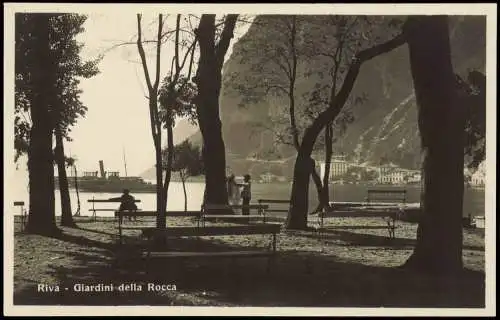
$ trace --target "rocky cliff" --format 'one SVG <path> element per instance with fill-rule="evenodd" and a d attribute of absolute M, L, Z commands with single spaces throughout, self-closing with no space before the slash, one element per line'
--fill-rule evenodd
<path fill-rule="evenodd" d="M 378 57 L 364 64 L 357 80 L 351 96 L 362 96 L 366 98 L 364 103 L 350 106 L 354 120 L 347 128 L 344 134 L 334 145 L 334 153 L 344 153 L 354 161 L 374 163 L 389 161 L 407 168 L 418 168 L 420 164 L 420 144 L 417 123 L 417 109 L 414 96 L 407 47 L 403 46 L 391 52 Z M 224 78 L 231 74 L 231 84 L 223 83 L 220 100 L 224 139 L 226 146 L 228 167 L 238 175 L 248 172 L 255 176 L 267 171 L 279 175 L 291 176 L 294 159 L 294 150 L 289 146 L 274 144 L 273 134 L 262 127 L 272 127 L 273 123 L 268 120 L 276 107 L 276 102 L 267 99 L 241 107 L 242 97 L 229 88 L 245 79 L 245 73 L 255 57 L 246 56 L 242 64 L 241 56 L 245 51 L 242 44 L 266 34 L 265 27 L 252 25 L 244 36 L 235 44 L 231 55 L 224 67 Z M 486 32 L 485 18 L 478 16 L 457 17 L 450 17 L 450 41 L 455 72 L 464 78 L 469 70 L 485 71 Z M 299 75 L 297 82 L 297 91 L 304 91 L 314 86 L 316 77 Z M 201 135 L 197 133 L 190 138 L 196 142 L 201 142 Z M 254 24 L 272 17 L 260 16 L 255 19 Z M 317 157 L 321 158 L 320 151 Z M 307 34 L 307 29 L 302 32 Z"/>
<path fill-rule="evenodd" d="M 420 164 L 420 144 L 417 123 L 417 109 L 414 96 L 408 56 L 408 48 L 404 46 L 387 54 L 378 57 L 364 64 L 351 96 L 363 96 L 367 98 L 364 103 L 350 106 L 355 120 L 347 128 L 344 135 L 334 145 L 334 153 L 344 152 L 354 161 L 377 163 L 381 161 L 390 161 L 407 168 L 418 168 Z M 242 108 L 237 106 L 242 99 L 228 92 L 228 88 L 224 85 L 221 96 L 221 108 L 224 136 L 228 152 L 232 154 L 231 160 L 257 156 L 264 159 L 279 158 L 287 158 L 294 153 L 290 148 L 282 147 L 275 153 L 271 134 L 255 125 L 268 121 L 271 112 L 269 100 Z M 451 17 L 450 22 L 450 41 L 452 49 L 452 59 L 456 73 L 465 78 L 469 70 L 478 70 L 484 72 L 485 67 L 486 31 L 485 18 L 469 16 L 467 17 Z M 231 57 L 225 65 L 225 74 L 241 74 L 241 81 L 244 79 L 245 65 L 234 63 L 242 52 L 240 44 L 236 42 Z M 263 31 L 251 27 L 240 42 L 259 36 Z M 314 77 L 309 76 L 298 79 L 298 86 L 311 88 Z M 238 81 L 238 77 L 233 77 L 231 81 Z M 261 16 L 256 21 L 267 18 Z M 252 57 L 246 57 L 247 62 Z M 284 171 L 290 172 L 290 167 Z"/>

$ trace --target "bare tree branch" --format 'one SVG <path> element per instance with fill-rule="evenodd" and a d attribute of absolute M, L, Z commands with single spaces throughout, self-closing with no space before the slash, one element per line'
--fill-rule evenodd
<path fill-rule="evenodd" d="M 146 59 L 145 54 L 142 43 L 142 34 L 141 21 L 142 15 L 137 13 L 137 20 L 138 34 L 137 45 L 145 75 L 147 85 L 149 94 L 150 97 L 155 94 L 153 90 L 153 86 L 152 86 L 149 73 Z M 155 147 L 158 147 L 158 143 L 157 139 L 159 132 L 157 126 L 155 125 L 157 120 L 157 113 L 153 108 L 151 100 L 149 104 L 150 112 L 151 130 Z"/>
<path fill-rule="evenodd" d="M 236 14 L 230 14 L 225 17 L 224 23 L 224 27 L 219 41 L 215 48 L 215 59 L 219 66 L 222 66 L 224 58 L 230 43 L 231 38 L 234 36 L 233 32 L 236 22 L 238 15 Z"/>
<path fill-rule="evenodd" d="M 137 13 L 138 38 L 136 44 L 137 44 L 142 63 L 147 85 L 148 86 L 148 90 L 151 91 L 153 87 L 151 83 L 150 77 L 144 50 L 142 42 L 142 34 L 141 21 L 142 15 Z"/>
<path fill-rule="evenodd" d="M 175 53 L 174 55 L 175 59 L 175 65 L 176 73 L 178 73 L 180 68 L 179 59 L 179 35 L 180 21 L 181 15 L 179 14 L 177 14 L 176 22 L 175 37 L 175 47 L 174 45 Z"/>
<path fill-rule="evenodd" d="M 394 38 L 386 42 L 382 43 L 361 51 L 354 57 L 341 88 L 326 110 L 320 113 L 320 114 L 311 125 L 308 129 L 304 137 L 304 140 L 315 140 L 317 136 L 324 127 L 338 115 L 345 103 L 351 92 L 360 70 L 362 64 L 371 59 L 382 54 L 389 52 L 406 43 L 406 38 L 403 32 Z M 313 146 L 314 142 L 310 145 Z"/>
<path fill-rule="evenodd" d="M 285 95 L 289 95 L 290 92 L 284 87 L 279 85 L 268 85 L 266 88 L 265 94 L 268 95 L 271 90 L 276 89 L 279 91 L 283 92 Z"/>
<path fill-rule="evenodd" d="M 156 70 L 156 74 L 154 86 L 155 91 L 157 92 L 158 90 L 160 75 L 161 67 L 160 69 L 161 55 L 161 39 L 162 35 L 163 23 L 162 14 L 159 14 L 159 20 L 157 38 L 157 47 Z"/>
<path fill-rule="evenodd" d="M 197 39 L 195 39 L 193 43 L 191 51 L 191 56 L 188 71 L 188 73 L 186 77 L 186 81 L 182 84 L 180 90 L 179 88 L 179 92 L 183 92 L 184 89 L 187 84 L 190 80 L 192 71 L 192 69 L 194 62 L 194 53 L 196 45 Z M 182 69 L 184 66 L 184 62 L 182 65 Z"/>

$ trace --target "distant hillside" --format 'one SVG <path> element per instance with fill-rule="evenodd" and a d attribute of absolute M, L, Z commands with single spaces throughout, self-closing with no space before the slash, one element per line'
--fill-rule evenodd
<path fill-rule="evenodd" d="M 420 143 L 417 124 L 417 114 L 409 63 L 407 46 L 398 49 L 374 59 L 364 64 L 352 93 L 352 97 L 364 95 L 368 98 L 364 104 L 350 106 L 356 121 L 349 125 L 345 134 L 334 146 L 334 153 L 344 152 L 351 159 L 359 162 L 378 163 L 383 160 L 392 162 L 406 168 L 420 168 Z M 227 165 L 238 175 L 248 172 L 254 176 L 269 171 L 291 177 L 294 151 L 290 146 L 274 145 L 272 132 L 263 130 L 261 126 L 272 126 L 268 119 L 271 113 L 270 100 L 243 108 L 238 106 L 242 99 L 223 84 L 220 100 L 223 135 L 227 153 Z M 486 27 L 484 18 L 479 16 L 457 17 L 450 18 L 450 34 L 454 69 L 459 74 L 464 77 L 468 70 L 485 70 Z M 241 77 L 233 77 L 233 81 L 243 81 L 246 65 L 239 62 L 243 51 L 242 45 L 258 35 L 266 34 L 266 30 L 255 24 L 271 17 L 267 16 L 258 16 L 249 30 L 234 46 L 231 56 L 224 66 L 224 77 L 241 74 Z M 314 76 L 306 78 L 300 77 L 297 81 L 298 91 L 314 86 Z M 201 136 L 198 131 L 189 138 L 196 143 L 201 143 Z M 289 159 L 283 164 L 267 162 L 261 160 Z M 252 61 L 252 57 L 246 57 L 246 61 Z M 248 160 L 257 157 L 260 161 Z"/>
<path fill-rule="evenodd" d="M 196 134 L 198 131 L 198 127 L 192 124 L 186 119 L 182 119 L 175 125 L 174 130 L 174 135 L 173 137 L 174 145 L 176 145 Z M 155 167 L 154 166 L 142 172 L 139 176 L 145 179 L 155 179 L 156 174 L 155 173 Z"/>

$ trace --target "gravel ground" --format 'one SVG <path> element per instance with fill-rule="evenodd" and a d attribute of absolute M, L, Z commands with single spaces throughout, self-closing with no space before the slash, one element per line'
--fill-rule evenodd
<path fill-rule="evenodd" d="M 148 263 L 136 258 L 142 243 L 137 230 L 127 230 L 125 245 L 117 244 L 117 224 L 113 220 L 101 218 L 95 223 L 84 217 L 78 217 L 77 228 L 62 228 L 63 234 L 54 238 L 22 233 L 18 221 L 15 225 L 14 280 L 14 305 L 163 305 L 212 306 L 365 307 L 484 307 L 484 230 L 464 230 L 464 263 L 467 270 L 458 277 L 440 278 L 418 274 L 396 268 L 405 262 L 413 250 L 416 236 L 416 224 L 401 222 L 396 232 L 397 240 L 389 241 L 385 222 L 380 218 L 329 218 L 325 220 L 326 230 L 320 234 L 313 231 L 281 231 L 278 246 L 279 255 L 269 274 L 265 258 L 174 261 L 154 260 Z M 271 241 L 268 235 L 205 237 L 199 239 L 183 238 L 170 242 L 171 249 L 200 250 L 225 250 L 229 247 L 244 249 L 266 248 Z M 168 225 L 191 226 L 195 224 L 190 218 L 168 218 Z M 125 226 L 140 225 L 151 225 L 155 222 L 145 218 L 137 222 L 127 222 Z M 93 292 L 75 290 L 75 283 L 95 287 Z M 112 284 L 114 291 L 96 292 L 102 286 Z M 129 291 L 120 291 L 127 283 Z"/>

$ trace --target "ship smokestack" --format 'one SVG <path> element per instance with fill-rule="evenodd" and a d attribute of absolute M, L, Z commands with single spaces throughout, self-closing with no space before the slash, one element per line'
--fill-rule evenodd
<path fill-rule="evenodd" d="M 102 179 L 103 178 L 105 178 L 105 174 L 103 160 L 99 160 L 100 171 Z"/>

